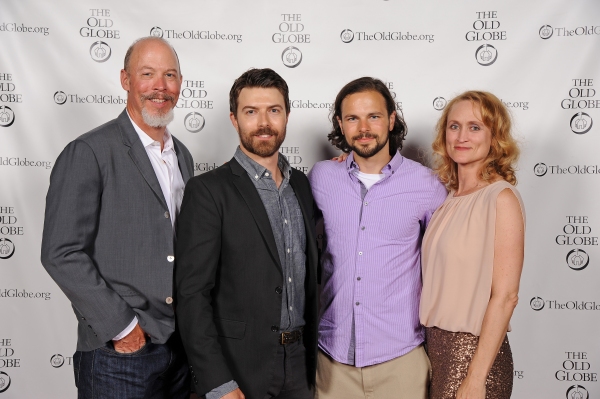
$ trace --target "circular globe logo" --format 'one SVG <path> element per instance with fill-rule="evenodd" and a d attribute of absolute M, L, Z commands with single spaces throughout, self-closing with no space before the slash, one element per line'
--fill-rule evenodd
<path fill-rule="evenodd" d="M 67 99 L 67 94 L 62 91 L 56 91 L 54 95 L 54 100 L 56 104 L 62 105 L 66 103 Z"/>
<path fill-rule="evenodd" d="M 498 53 L 494 46 L 487 44 L 480 46 L 476 51 L 476 59 L 479 64 L 483 66 L 488 66 L 493 64 L 497 59 Z"/>
<path fill-rule="evenodd" d="M 530 302 L 530 306 L 531 306 L 533 310 L 538 311 L 542 310 L 544 308 L 545 304 L 542 298 L 538 297 L 533 297 Z"/>
<path fill-rule="evenodd" d="M 15 247 L 11 240 L 10 240 L 6 238 L 0 238 L 0 259 L 8 259 L 13 256 L 13 255 L 15 251 Z"/>
<path fill-rule="evenodd" d="M 447 103 L 447 102 L 444 97 L 436 97 L 433 101 L 433 108 L 439 111 L 444 109 Z"/>
<path fill-rule="evenodd" d="M 57 368 L 61 367 L 64 363 L 64 361 L 65 361 L 63 356 L 59 354 L 56 354 L 51 357 L 50 362 L 52 366 L 52 367 Z"/>
<path fill-rule="evenodd" d="M 7 106 L 0 106 L 0 127 L 8 127 L 12 125 L 14 123 L 15 119 L 15 115 L 11 108 Z"/>
<path fill-rule="evenodd" d="M 192 133 L 198 133 L 204 128 L 205 124 L 205 119 L 200 113 L 196 112 L 192 112 L 187 114 L 184 120 L 184 124 L 187 130 Z"/>
<path fill-rule="evenodd" d="M 549 39 L 553 34 L 553 28 L 549 25 L 544 25 L 540 28 L 539 33 L 540 37 L 543 39 Z"/>
<path fill-rule="evenodd" d="M 585 269 L 589 264 L 589 256 L 584 250 L 580 249 L 573 249 L 567 254 L 566 259 L 567 265 L 573 270 L 579 271 Z"/>
<path fill-rule="evenodd" d="M 297 67 L 301 63 L 302 59 L 302 53 L 297 47 L 291 46 L 285 49 L 282 54 L 281 58 L 283 63 L 286 67 L 293 68 Z"/>
<path fill-rule="evenodd" d="M 535 175 L 540 177 L 545 175 L 547 173 L 548 167 L 543 163 L 537 163 L 534 167 L 534 173 Z"/>
<path fill-rule="evenodd" d="M 349 43 L 353 41 L 354 37 L 354 34 L 352 30 L 348 29 L 344 29 L 341 33 L 340 36 L 341 40 L 345 43 Z"/>
<path fill-rule="evenodd" d="M 0 393 L 2 393 L 6 391 L 10 387 L 11 381 L 10 376 L 4 372 L 0 371 Z"/>
<path fill-rule="evenodd" d="M 106 43 L 101 41 L 97 41 L 92 44 L 90 48 L 90 55 L 93 60 L 100 63 L 106 61 L 110 58 L 111 54 L 111 50 L 110 46 Z"/>
<path fill-rule="evenodd" d="M 577 134 L 584 134 L 590 131 L 593 125 L 593 121 L 589 114 L 584 112 L 580 112 L 572 116 L 570 122 L 570 126 L 572 131 Z"/>
<path fill-rule="evenodd" d="M 580 385 L 574 385 L 570 387 L 569 387 L 567 391 L 566 392 L 566 398 L 569 399 L 589 399 L 589 394 L 585 387 L 584 387 Z"/>
<path fill-rule="evenodd" d="M 160 27 L 156 26 L 150 30 L 150 36 L 158 37 L 162 38 L 163 36 L 163 31 Z"/>

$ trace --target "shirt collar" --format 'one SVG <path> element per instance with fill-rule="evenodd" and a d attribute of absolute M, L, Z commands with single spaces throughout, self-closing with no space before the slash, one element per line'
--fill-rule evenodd
<path fill-rule="evenodd" d="M 146 133 L 135 123 L 131 117 L 127 111 L 127 114 L 129 118 L 145 149 L 146 148 L 155 145 L 154 143 L 159 143 L 153 139 Z M 168 130 L 169 129 L 165 129 L 165 133 L 163 137 L 164 146 L 163 147 L 163 152 L 171 150 L 175 151 L 172 136 Z"/>
<path fill-rule="evenodd" d="M 239 146 L 238 146 L 234 155 L 234 157 L 246 171 L 250 177 L 256 180 L 263 178 L 268 171 L 266 168 L 256 162 L 243 152 Z M 282 173 L 285 180 L 289 180 L 292 172 L 292 168 L 287 160 L 282 154 L 278 153 L 278 167 Z"/>
<path fill-rule="evenodd" d="M 381 174 L 383 174 L 387 177 L 395 172 L 400 166 L 403 162 L 404 157 L 403 157 L 398 150 L 387 165 L 382 168 Z M 346 168 L 349 174 L 353 176 L 359 169 L 358 165 L 354 159 L 354 152 L 352 151 L 349 155 L 346 160 Z"/>

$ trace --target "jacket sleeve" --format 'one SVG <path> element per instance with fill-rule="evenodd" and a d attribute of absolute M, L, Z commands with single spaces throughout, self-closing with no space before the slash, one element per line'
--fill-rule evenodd
<path fill-rule="evenodd" d="M 213 318 L 213 309 L 211 291 L 215 285 L 221 250 L 221 216 L 219 208 L 209 190 L 199 176 L 189 180 L 186 187 L 177 225 L 177 240 L 175 277 L 177 292 L 177 320 L 197 393 L 202 395 L 234 379 L 219 344 L 217 331 Z"/>
<path fill-rule="evenodd" d="M 41 254 L 41 262 L 44 267 L 72 303 L 80 322 L 88 325 L 102 342 L 108 342 L 126 327 L 136 315 L 126 302 L 113 290 L 107 285 L 90 254 L 94 252 L 94 240 L 97 233 L 103 187 L 103 181 L 96 157 L 89 145 L 79 139 L 68 145 L 58 157 L 50 177 L 50 186 L 47 194 Z"/>

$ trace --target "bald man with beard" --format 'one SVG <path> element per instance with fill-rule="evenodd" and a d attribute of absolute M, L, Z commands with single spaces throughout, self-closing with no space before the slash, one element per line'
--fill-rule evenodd
<path fill-rule="evenodd" d="M 42 248 L 42 264 L 71 302 L 78 324 L 78 340 L 73 362 L 78 398 L 111 399 L 189 399 L 190 380 L 187 362 L 175 324 L 173 277 L 175 262 L 175 223 L 180 207 L 185 183 L 193 174 L 193 159 L 187 148 L 168 131 L 167 126 L 173 119 L 173 111 L 179 96 L 182 80 L 178 57 L 171 45 L 161 38 L 148 37 L 137 40 L 128 49 L 120 76 L 121 86 L 128 92 L 126 109 L 115 119 L 79 137 L 67 145 L 58 158 L 52 172 L 47 196 Z"/>

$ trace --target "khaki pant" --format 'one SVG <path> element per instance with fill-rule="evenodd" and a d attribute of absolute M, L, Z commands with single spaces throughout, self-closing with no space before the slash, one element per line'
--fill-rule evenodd
<path fill-rule="evenodd" d="M 314 399 L 427 399 L 427 388 L 430 380 L 431 366 L 423 346 L 419 346 L 407 354 L 383 363 L 360 368 L 340 363 L 332 359 L 326 354 L 319 350 L 318 357 L 316 384 L 317 392 Z"/>

